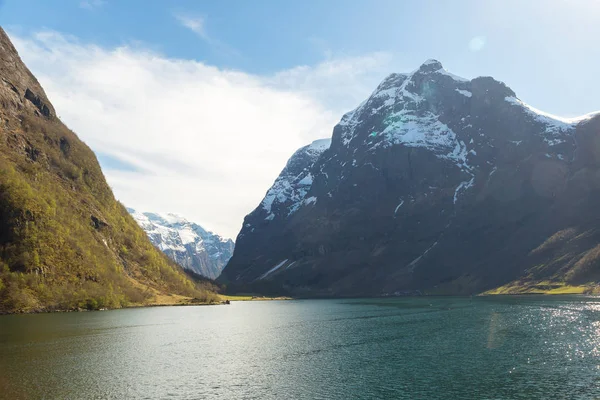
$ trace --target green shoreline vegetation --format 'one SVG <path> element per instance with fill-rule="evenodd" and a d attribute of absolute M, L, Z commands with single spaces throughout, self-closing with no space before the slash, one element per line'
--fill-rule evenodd
<path fill-rule="evenodd" d="M 125 302 L 116 304 L 107 302 L 102 298 L 87 298 L 77 303 L 72 303 L 67 307 L 62 308 L 59 306 L 54 307 L 30 308 L 26 308 L 10 311 L 0 310 L 0 315 L 13 314 L 21 314 L 67 312 L 101 311 L 134 308 L 158 307 L 216 305 L 229 304 L 225 302 L 272 301 L 294 300 L 293 298 L 284 296 L 271 297 L 267 296 L 242 294 L 240 295 L 233 295 L 217 294 L 206 297 L 192 297 L 175 294 L 166 294 L 156 293 L 142 302 Z"/>
<path fill-rule="evenodd" d="M 529 294 L 552 295 L 566 295 L 581 294 L 596 295 L 600 294 L 600 285 L 592 283 L 580 285 L 573 285 L 565 282 L 561 282 L 545 280 L 546 281 L 532 282 L 522 282 L 516 281 L 487 291 L 481 294 L 484 295 L 524 295 Z"/>
<path fill-rule="evenodd" d="M 265 296 L 254 294 L 246 294 L 232 295 L 222 294 L 218 296 L 224 301 L 226 300 L 233 301 L 261 301 L 284 300 L 293 300 L 293 297 L 281 296 L 277 296 L 273 297 Z"/>

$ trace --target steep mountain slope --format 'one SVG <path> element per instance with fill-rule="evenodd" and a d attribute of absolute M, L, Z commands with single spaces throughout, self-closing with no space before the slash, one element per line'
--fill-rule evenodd
<path fill-rule="evenodd" d="M 304 295 L 381 295 L 397 293 L 475 293 L 518 279 L 528 283 L 544 280 L 574 284 L 600 281 L 600 209 L 595 206 L 600 190 L 600 115 L 569 120 L 553 117 L 527 106 L 504 84 L 486 76 L 468 80 L 449 74 L 438 61 L 429 60 L 413 73 L 389 75 L 365 102 L 344 116 L 334 129 L 330 147 L 311 157 L 303 157 L 306 147 L 294 155 L 263 201 L 247 218 L 236 241 L 235 253 L 219 279 L 232 287 L 264 287 Z"/>
<path fill-rule="evenodd" d="M 128 208 L 128 211 L 144 230 L 153 244 L 184 268 L 192 271 L 211 279 L 216 279 L 232 255 L 234 247 L 233 241 L 222 237 L 206 230 L 199 225 L 191 222 L 175 214 L 167 214 L 163 215 L 149 212 L 142 213 Z"/>
<path fill-rule="evenodd" d="M 176 294 L 209 300 L 214 294 L 191 281 L 180 268 L 154 247 L 123 206 L 117 202 L 105 180 L 94 153 L 61 123 L 42 88 L 22 62 L 4 31 L 0 28 L 0 312 L 26 311 L 85 307 L 89 308 L 118 307 L 133 303 L 152 302 L 157 295 Z"/>

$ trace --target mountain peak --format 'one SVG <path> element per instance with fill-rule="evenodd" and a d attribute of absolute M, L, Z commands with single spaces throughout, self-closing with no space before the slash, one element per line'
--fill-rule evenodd
<path fill-rule="evenodd" d="M 428 59 L 419 67 L 419 71 L 424 72 L 431 72 L 443 69 L 443 65 L 438 60 L 432 59 Z"/>

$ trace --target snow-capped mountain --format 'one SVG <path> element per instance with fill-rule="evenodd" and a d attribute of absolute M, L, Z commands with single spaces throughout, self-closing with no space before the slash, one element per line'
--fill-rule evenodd
<path fill-rule="evenodd" d="M 232 255 L 235 243 L 230 239 L 226 239 L 206 230 L 199 225 L 189 221 L 175 214 L 161 214 L 146 212 L 141 212 L 128 208 L 129 212 L 146 233 L 153 244 L 184 268 L 188 269 L 211 279 L 216 279 Z"/>
<path fill-rule="evenodd" d="M 600 191 L 600 114 L 571 119 L 559 118 L 540 111 L 522 102 L 508 86 L 487 76 L 466 80 L 447 72 L 438 61 L 428 60 L 412 73 L 388 75 L 367 100 L 341 118 L 330 140 L 318 141 L 296 152 L 257 208 L 246 217 L 232 257 L 219 280 L 238 285 L 272 285 L 300 295 L 377 295 L 417 290 L 432 293 L 473 293 L 518 279 L 554 279 L 568 281 L 600 278 L 600 271 L 589 266 L 600 237 L 594 221 L 600 220 L 600 209 L 595 205 Z"/>

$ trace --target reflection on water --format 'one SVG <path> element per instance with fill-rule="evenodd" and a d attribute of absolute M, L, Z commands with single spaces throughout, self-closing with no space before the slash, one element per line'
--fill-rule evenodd
<path fill-rule="evenodd" d="M 487 347 L 489 349 L 494 349 L 498 347 L 502 344 L 502 340 L 501 321 L 502 315 L 496 312 L 492 312 L 490 315 L 489 329 Z"/>
<path fill-rule="evenodd" d="M 494 297 L 469 299 L 455 298 L 415 298 L 234 303 L 230 306 L 154 308 L 82 313 L 5 316 L 0 318 L 0 398 L 12 399 L 31 398 L 85 399 L 90 398 L 207 399 L 379 399 L 384 398 L 423 399 L 535 399 L 564 398 L 591 399 L 600 397 L 600 301 L 593 298 L 571 297 Z"/>

